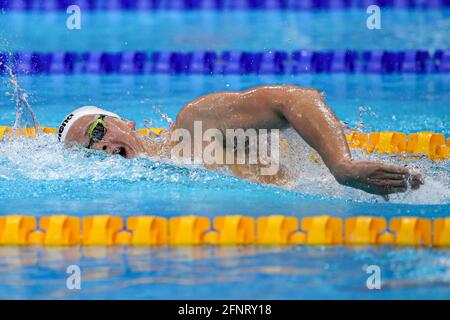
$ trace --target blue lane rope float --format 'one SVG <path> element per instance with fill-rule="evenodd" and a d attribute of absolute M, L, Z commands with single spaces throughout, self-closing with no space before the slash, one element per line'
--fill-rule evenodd
<path fill-rule="evenodd" d="M 450 0 L 106 0 L 108 1 L 99 0 L 0 0 L 0 9 L 13 10 L 38 10 L 42 11 L 55 10 L 66 10 L 67 7 L 73 4 L 79 5 L 81 9 L 86 10 L 184 10 L 207 9 L 219 10 L 224 9 L 241 10 L 256 9 L 275 10 L 292 9 L 296 10 L 321 9 L 366 8 L 371 5 L 377 5 L 381 7 L 406 8 L 414 8 L 421 9 L 450 7 Z"/>
<path fill-rule="evenodd" d="M 123 52 L 52 52 L 48 53 L 36 52 L 28 52 L 0 53 L 0 73 L 4 73 L 6 64 L 17 74 L 71 74 L 75 73 L 108 74 L 150 74 L 154 73 L 171 74 L 288 74 L 311 73 L 378 73 L 382 74 L 399 73 L 450 73 L 450 49 L 433 51 L 421 50 L 393 51 L 378 50 L 358 52 L 349 50 L 325 51 L 301 50 L 292 52 L 280 51 L 255 52 L 237 51 L 227 51 L 219 52 L 207 51 L 185 52 L 168 51 L 154 52 L 137 51 Z"/>

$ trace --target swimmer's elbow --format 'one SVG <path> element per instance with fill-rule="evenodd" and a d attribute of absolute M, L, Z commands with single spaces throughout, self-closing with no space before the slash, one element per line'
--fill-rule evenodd
<path fill-rule="evenodd" d="M 278 110 L 284 114 L 294 111 L 297 113 L 304 107 L 310 106 L 317 105 L 317 102 L 325 101 L 323 95 L 320 91 L 312 88 L 306 88 L 291 86 L 286 86 L 283 92 L 283 96 L 279 99 L 280 103 L 276 104 L 275 106 Z"/>
<path fill-rule="evenodd" d="M 298 101 L 309 102 L 314 103 L 318 101 L 323 101 L 324 97 L 323 98 L 323 93 L 316 89 L 312 88 L 302 88 L 301 90 L 297 90 L 292 92 L 291 94 L 293 99 L 297 99 L 295 100 Z"/>

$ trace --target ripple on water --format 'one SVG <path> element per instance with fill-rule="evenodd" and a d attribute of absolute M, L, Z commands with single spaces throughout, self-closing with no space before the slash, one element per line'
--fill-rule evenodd
<path fill-rule="evenodd" d="M 200 167 L 183 167 L 146 158 L 126 159 L 79 148 L 65 149 L 54 136 L 44 135 L 34 139 L 19 139 L 0 142 L 0 181 L 7 182 L 0 193 L 7 194 L 11 192 L 20 193 L 24 187 L 23 194 L 33 192 L 33 188 L 47 187 L 51 199 L 52 186 L 69 182 L 76 185 L 77 182 L 101 183 L 113 193 L 119 186 L 143 182 L 159 186 L 171 184 L 192 190 L 208 188 L 217 190 L 236 189 L 254 190 L 262 188 L 272 188 L 240 180 L 230 175 L 207 171 Z M 294 192 L 313 196 L 367 202 L 377 202 L 380 198 L 361 191 L 339 185 L 324 165 L 311 160 L 310 155 L 312 150 L 300 140 L 291 138 L 295 133 L 285 131 L 284 135 L 289 138 L 293 156 L 289 156 L 284 159 L 295 177 L 295 184 L 287 192 Z M 383 155 L 369 155 L 359 152 L 354 152 L 355 158 L 382 161 L 386 163 L 404 165 L 423 174 L 426 184 L 416 191 L 409 190 L 405 193 L 391 196 L 392 203 L 417 204 L 450 204 L 449 173 L 448 161 L 434 162 L 426 159 L 412 160 L 403 160 L 398 157 Z M 71 188 L 66 189 L 58 192 L 71 192 Z"/>

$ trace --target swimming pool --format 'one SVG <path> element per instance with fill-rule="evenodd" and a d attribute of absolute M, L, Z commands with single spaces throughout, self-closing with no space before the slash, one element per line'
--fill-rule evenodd
<path fill-rule="evenodd" d="M 57 249 L 0 247 L 0 298 L 268 298 L 448 298 L 450 253 L 444 249 L 313 247 L 284 247 L 263 248 L 250 246 L 241 248 L 77 248 Z M 433 218 L 448 216 L 450 207 L 449 172 L 448 161 L 411 160 L 410 165 L 424 171 L 427 183 L 421 190 L 396 196 L 388 204 L 377 197 L 339 186 L 327 171 L 313 164 L 305 165 L 305 175 L 293 191 L 254 184 L 198 168 L 182 168 L 145 159 L 128 160 L 100 155 L 86 157 L 84 153 L 64 150 L 51 135 L 34 140 L 5 141 L 0 143 L 0 214 L 48 215 L 61 213 L 80 216 L 105 213 L 117 215 L 155 214 L 169 217 L 190 214 L 212 217 L 222 214 L 241 214 L 255 217 L 274 213 L 301 217 L 322 214 L 337 216 L 368 215 L 390 217 L 409 215 Z M 365 12 L 360 10 L 304 12 L 253 11 L 237 12 L 87 12 L 84 27 L 76 35 L 64 28 L 64 13 L 35 13 L 9 12 L 1 15 L 0 51 L 39 51 L 214 50 L 294 50 L 300 48 L 320 50 L 343 49 L 444 49 L 449 47 L 448 36 L 450 10 L 394 10 L 388 9 L 382 35 L 373 36 L 365 27 Z M 168 127 L 154 106 L 173 118 L 184 103 L 204 93 L 221 90 L 236 90 L 267 83 L 287 83 L 317 88 L 326 93 L 328 102 L 340 118 L 355 126 L 362 121 L 367 131 L 392 130 L 409 133 L 429 130 L 449 135 L 450 115 L 448 111 L 450 74 L 352 74 L 252 75 L 100 75 L 92 74 L 20 76 L 20 83 L 30 94 L 33 108 L 42 124 L 56 127 L 64 116 L 77 105 L 96 104 L 137 121 L 139 128 L 150 118 L 154 127 Z M 79 264 L 85 272 L 82 291 L 69 292 L 65 286 L 67 264 Z M 363 265 L 379 264 L 383 271 L 384 290 L 370 291 L 365 288 L 366 275 Z M 14 111 L 3 86 L 0 101 L 0 124 L 12 124 Z M 362 157 L 372 157 L 391 162 L 404 163 L 393 157 L 356 154 Z M 419 35 L 413 34 L 405 26 L 418 25 Z"/>
<path fill-rule="evenodd" d="M 13 11 L 3 15 L 1 21 L 3 40 L 0 45 L 0 50 L 21 51 L 31 50 L 48 51 L 121 51 L 144 50 L 148 51 L 233 50 L 261 51 L 266 50 L 283 50 L 290 51 L 302 49 L 317 50 L 337 50 L 341 49 L 366 50 L 445 49 L 449 47 L 450 18 L 450 8 L 435 10 L 407 10 L 383 9 L 382 30 L 367 30 L 365 10 L 355 9 L 328 11 L 324 10 L 310 11 L 217 11 L 201 10 L 181 12 L 175 11 L 105 11 L 83 12 L 81 30 L 68 30 L 65 26 L 67 15 L 63 12 L 19 12 Z"/>

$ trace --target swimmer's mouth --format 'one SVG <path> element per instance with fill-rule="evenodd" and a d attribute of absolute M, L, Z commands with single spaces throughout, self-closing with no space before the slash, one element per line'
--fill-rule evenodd
<path fill-rule="evenodd" d="M 114 151 L 114 155 L 115 154 L 119 155 L 125 158 L 127 158 L 127 152 L 125 148 L 123 147 L 119 147 Z"/>

